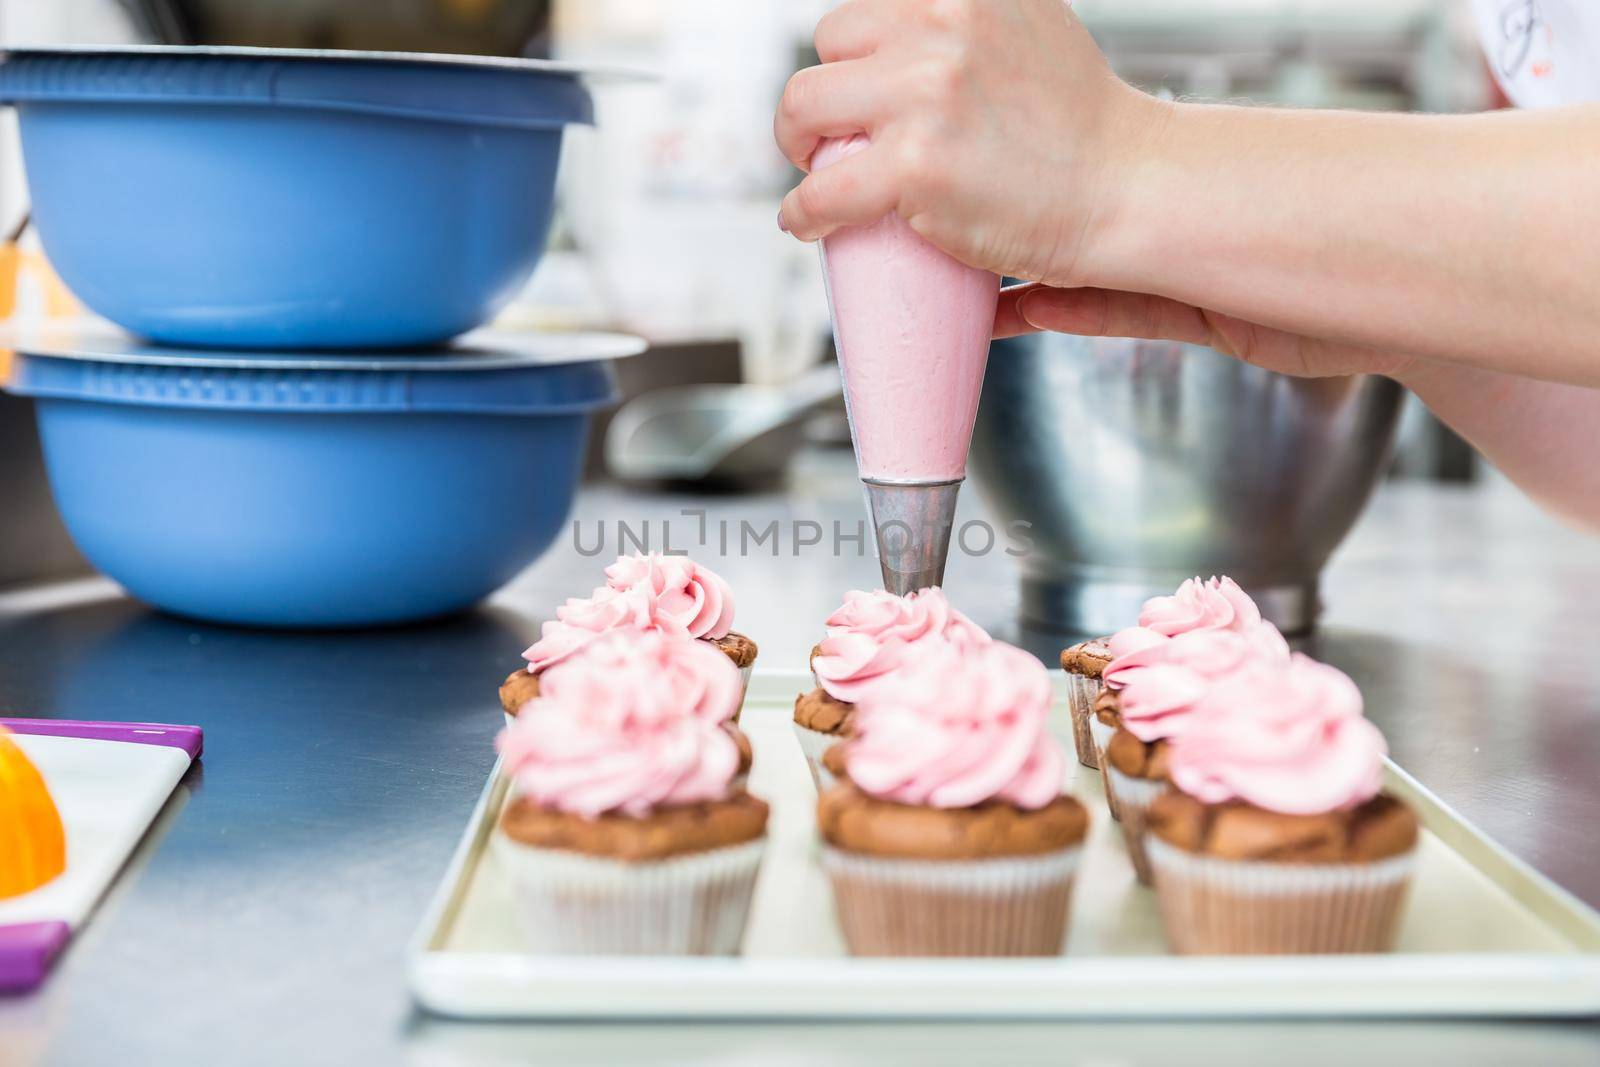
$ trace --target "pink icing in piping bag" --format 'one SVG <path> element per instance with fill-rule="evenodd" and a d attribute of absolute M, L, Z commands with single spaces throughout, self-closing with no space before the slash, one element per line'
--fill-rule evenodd
<path fill-rule="evenodd" d="M 965 468 L 986 363 L 999 287 L 999 276 L 961 264 L 919 236 L 904 219 L 892 213 L 874 223 L 839 230 L 821 241 L 821 255 L 853 442 L 875 532 L 886 589 L 899 595 L 942 583 L 956 499 Z M 867 147 L 867 136 L 825 140 L 812 158 L 813 169 L 821 169 Z"/>

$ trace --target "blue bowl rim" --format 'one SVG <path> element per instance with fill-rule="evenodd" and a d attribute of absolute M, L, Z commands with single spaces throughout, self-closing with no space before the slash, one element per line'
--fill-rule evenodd
<path fill-rule="evenodd" d="M 573 71 L 529 60 L 516 65 L 433 62 L 336 60 L 275 56 L 209 56 L 195 51 L 165 52 L 130 50 L 125 52 L 26 49 L 0 54 L 0 103 L 17 105 L 25 117 L 36 108 L 181 107 L 261 108 L 334 112 L 522 130 L 559 131 L 568 124 L 594 124 L 593 100 L 585 79 Z"/>
<path fill-rule="evenodd" d="M 348 350 L 271 350 L 168 346 L 148 342 L 102 321 L 91 319 L 65 326 L 33 327 L 0 326 L 0 354 L 9 351 L 26 356 L 105 363 L 210 369 L 309 371 L 464 371 L 548 367 L 631 358 L 648 350 L 648 341 L 636 335 L 603 331 L 548 331 L 499 329 L 491 326 L 474 329 L 445 344 L 416 349 L 371 350 L 359 354 Z"/>
<path fill-rule="evenodd" d="M 593 64 L 528 58 L 383 50 L 360 50 L 262 47 L 258 46 L 108 45 L 81 44 L 46 46 L 25 45 L 0 48 L 0 62 L 11 57 L 35 56 L 48 58 L 117 57 L 228 58 L 325 61 L 433 66 L 457 66 L 570 76 L 591 84 L 655 82 L 661 75 L 648 69 L 612 64 Z"/>
<path fill-rule="evenodd" d="M 9 393 L 44 400 L 66 400 L 152 408 L 299 414 L 449 414 L 532 416 L 583 413 L 614 404 L 618 398 L 611 362 L 641 352 L 645 342 L 620 335 L 573 334 L 569 340 L 590 342 L 590 347 L 567 358 L 543 359 L 535 352 L 473 348 L 380 356 L 297 359 L 279 354 L 209 353 L 153 349 L 130 339 L 125 354 L 52 351 L 33 345 L 11 347 L 15 358 L 1 386 Z"/>

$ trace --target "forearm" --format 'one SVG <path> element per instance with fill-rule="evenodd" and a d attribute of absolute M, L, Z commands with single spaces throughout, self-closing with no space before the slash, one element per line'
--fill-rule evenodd
<path fill-rule="evenodd" d="M 1529 379 L 1458 365 L 1418 363 L 1401 378 L 1439 418 L 1463 436 L 1524 491 L 1551 510 L 1592 529 L 1600 529 L 1600 391 L 1584 387 Z"/>
<path fill-rule="evenodd" d="M 1068 283 L 1153 293 L 1295 333 L 1561 381 L 1600 385 L 1600 180 L 1600 107 L 1464 116 L 1391 115 L 1184 105 L 1149 105 L 1121 176 Z"/>

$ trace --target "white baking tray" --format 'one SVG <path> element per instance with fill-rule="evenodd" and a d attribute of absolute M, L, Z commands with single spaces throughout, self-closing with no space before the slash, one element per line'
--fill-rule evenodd
<path fill-rule="evenodd" d="M 769 846 L 741 958 L 579 957 L 544 955 L 525 943 L 511 913 L 508 881 L 485 845 L 507 793 L 497 765 L 408 955 L 409 984 L 420 1005 L 443 1015 L 484 1018 L 980 1017 L 1600 1015 L 1600 916 L 1489 840 L 1392 764 L 1387 786 L 1415 806 L 1425 828 L 1418 871 L 1395 953 L 1375 956 L 1175 957 L 1165 952 L 1153 892 L 1136 885 L 1118 827 L 1107 816 L 1097 773 L 1076 766 L 1071 788 L 1090 808 L 1093 824 L 1075 893 L 1067 953 L 1054 959 L 853 959 L 846 955 L 834 924 L 827 882 L 815 863 L 814 788 L 789 723 L 795 694 L 812 684 L 808 673 L 756 672 L 740 722 L 756 749 L 750 789 L 773 804 Z M 1057 676 L 1057 728 L 1070 750 L 1063 677 Z"/>

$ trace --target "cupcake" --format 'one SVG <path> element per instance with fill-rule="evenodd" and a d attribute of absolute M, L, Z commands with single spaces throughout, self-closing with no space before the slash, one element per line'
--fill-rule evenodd
<path fill-rule="evenodd" d="M 862 956 L 1015 956 L 1059 954 L 1064 948 L 1072 884 L 1089 821 L 1084 806 L 1061 792 L 1067 757 L 1046 729 L 1051 695 L 1047 673 L 1035 658 L 1007 645 L 991 643 L 960 651 L 931 642 L 919 642 L 893 677 L 864 695 L 853 716 L 853 737 L 827 754 L 844 776 L 818 800 L 818 825 L 824 843 L 822 862 L 832 884 L 838 921 L 850 953 Z"/>
<path fill-rule="evenodd" d="M 591 642 L 542 675 L 538 695 L 525 705 L 497 742 L 511 794 L 490 844 L 511 881 L 517 914 L 531 946 L 541 952 L 676 955 L 728 955 L 739 948 L 764 846 L 768 807 L 739 785 L 740 747 L 728 724 L 741 694 L 738 673 L 728 657 L 705 642 L 653 631 L 621 630 Z"/>
<path fill-rule="evenodd" d="M 1102 689 L 1102 674 L 1105 666 L 1113 659 L 1108 638 L 1097 638 L 1068 647 L 1060 653 L 1060 663 L 1068 678 L 1068 703 L 1076 755 L 1081 765 L 1098 769 L 1098 758 L 1090 727 L 1094 704 Z"/>
<path fill-rule="evenodd" d="M 1381 734 L 1362 714 L 1362 699 L 1353 681 L 1335 669 L 1297 654 L 1288 664 L 1255 665 L 1217 684 L 1202 702 L 1191 727 L 1170 741 L 1166 771 L 1175 790 L 1156 798 L 1148 808 L 1146 845 L 1168 942 L 1179 953 L 1351 953 L 1392 949 L 1414 865 L 1419 832 L 1415 814 L 1399 800 L 1380 791 L 1385 747 Z"/>
<path fill-rule="evenodd" d="M 819 790 L 832 784 L 832 776 L 821 761 L 822 754 L 833 744 L 848 735 L 854 707 L 865 691 L 893 673 L 911 644 L 937 640 L 963 649 L 990 642 L 989 635 L 951 606 L 940 588 L 929 588 L 903 596 L 882 592 L 850 591 L 826 621 L 827 637 L 811 651 L 810 664 L 817 687 L 797 697 L 793 717 L 794 729 Z"/>
<path fill-rule="evenodd" d="M 1146 811 L 1153 800 L 1167 789 L 1167 753 L 1170 741 L 1192 727 L 1209 692 L 1223 680 L 1256 664 L 1288 664 L 1291 655 L 1287 644 L 1273 625 L 1263 622 L 1246 634 L 1228 630 L 1197 630 L 1184 633 L 1132 655 L 1122 674 L 1122 689 L 1109 693 L 1119 727 L 1106 745 L 1103 782 L 1109 805 L 1121 823 L 1134 869 L 1141 884 L 1151 885 L 1151 874 L 1143 843 Z"/>
<path fill-rule="evenodd" d="M 502 706 L 509 719 L 539 692 L 539 675 L 605 633 L 620 629 L 656 631 L 698 639 L 716 647 L 738 668 L 742 684 L 746 686 L 758 651 L 754 640 L 732 630 L 735 603 L 728 585 L 711 570 L 684 557 L 652 553 L 621 556 L 604 572 L 608 581 L 586 598 L 569 598 L 542 627 L 540 640 L 523 652 L 527 664 L 510 675 L 499 689 Z"/>
<path fill-rule="evenodd" d="M 1107 642 L 1112 658 L 1102 669 L 1103 689 L 1115 692 L 1121 688 L 1123 672 L 1139 665 L 1138 654 L 1186 633 L 1219 630 L 1247 635 L 1265 624 L 1255 603 L 1230 577 L 1213 577 L 1205 582 L 1196 577 L 1183 582 L 1173 595 L 1150 598 L 1142 606 L 1137 625 L 1115 633 Z M 1115 698 L 1096 704 L 1088 726 L 1096 751 L 1096 767 L 1102 763 L 1106 745 L 1118 726 Z"/>

